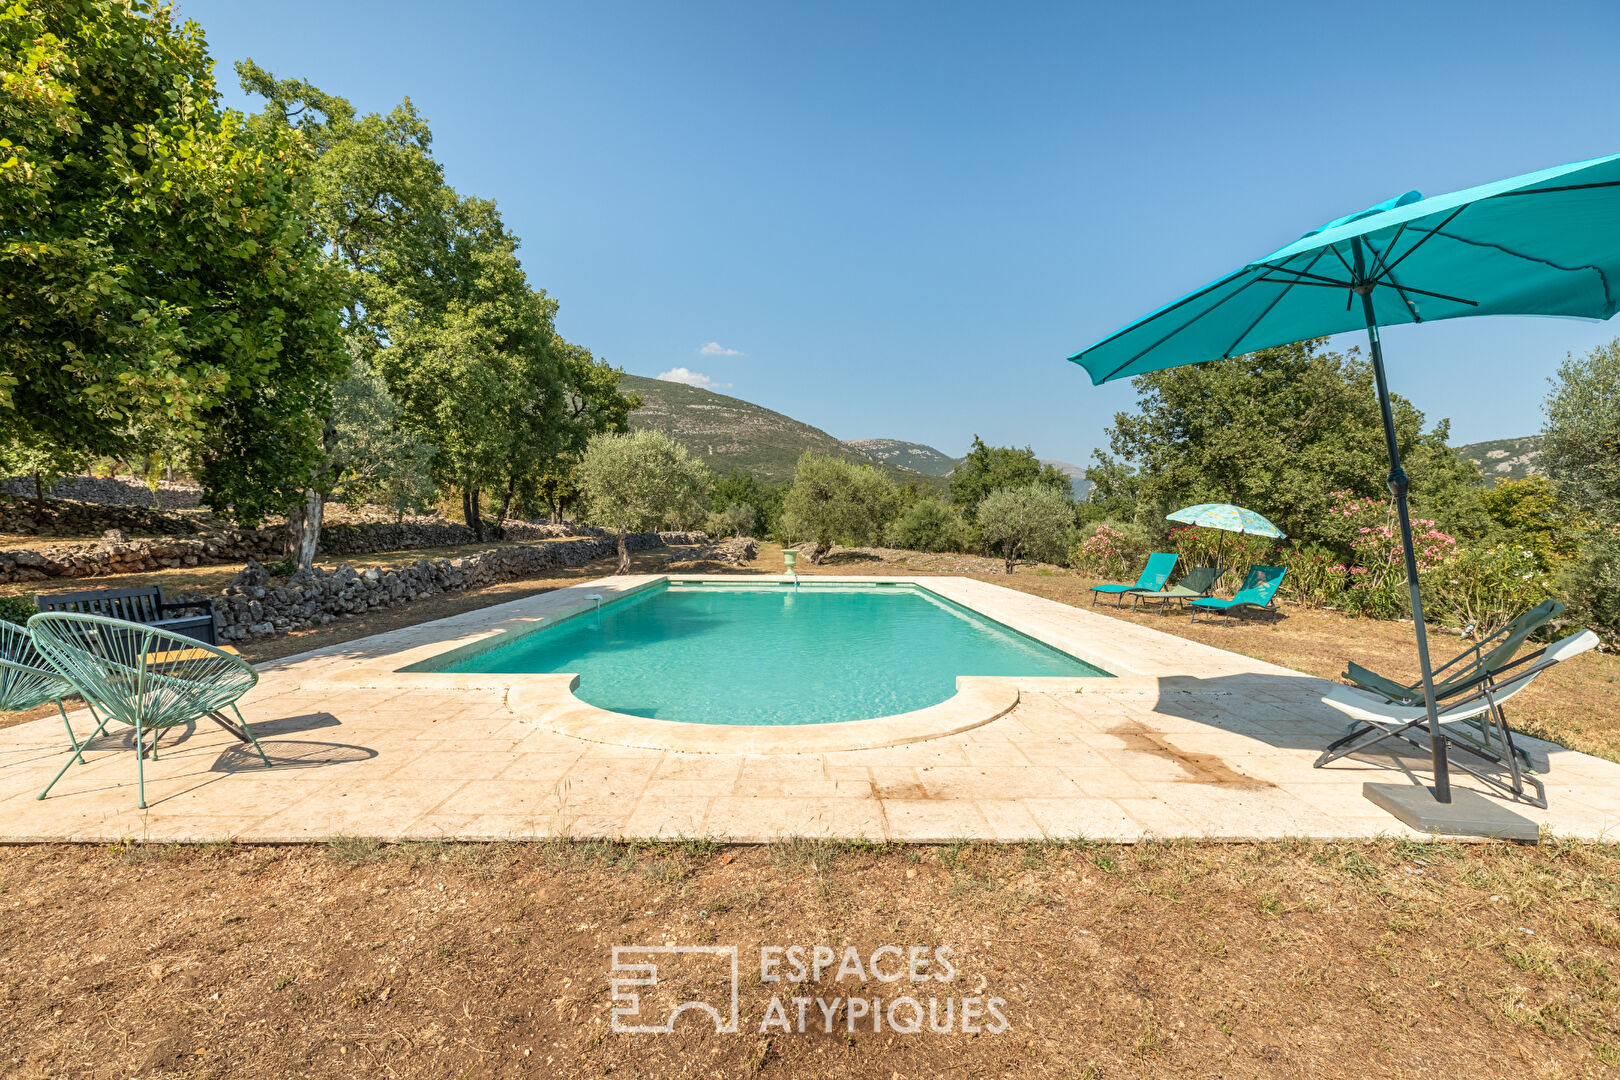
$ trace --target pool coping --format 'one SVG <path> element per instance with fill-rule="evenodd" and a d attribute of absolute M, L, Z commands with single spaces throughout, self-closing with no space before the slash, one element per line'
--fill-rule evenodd
<path fill-rule="evenodd" d="M 416 691 L 499 690 L 515 717 L 537 728 L 588 742 L 631 748 L 698 753 L 807 754 L 886 748 L 957 734 L 1002 718 L 1019 703 L 1021 687 L 1082 694 L 1099 676 L 1039 677 L 959 676 L 955 695 L 927 708 L 882 717 L 825 724 L 779 725 L 706 724 L 645 718 L 599 708 L 577 697 L 578 674 L 459 673 L 403 670 L 457 653 L 468 656 L 503 643 L 500 638 L 590 613 L 598 603 L 608 604 L 667 582 L 760 584 L 793 582 L 790 575 L 675 574 L 609 577 L 275 661 L 263 668 L 296 670 L 303 688 L 368 689 L 387 695 Z M 1008 590 L 967 578 L 816 575 L 815 585 L 876 584 L 917 587 L 1105 671 L 1111 686 L 1156 674 L 1107 636 L 1077 632 L 1071 621 L 1076 609 L 1017 592 L 1018 604 L 997 603 Z M 1030 600 L 1056 608 L 1049 620 L 1029 613 Z M 1116 628 L 1117 621 L 1094 615 Z"/>

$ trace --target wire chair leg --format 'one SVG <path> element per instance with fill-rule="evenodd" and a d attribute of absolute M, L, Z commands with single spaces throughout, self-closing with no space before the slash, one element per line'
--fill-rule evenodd
<path fill-rule="evenodd" d="M 144 795 L 144 759 L 145 753 L 143 731 L 138 715 L 135 722 L 135 749 L 137 754 L 138 808 L 146 809 L 147 805 Z"/>
<path fill-rule="evenodd" d="M 241 729 L 260 756 L 266 767 L 272 767 L 268 759 L 244 718 L 242 716 L 237 706 L 233 701 L 231 708 L 236 717 Z"/>
<path fill-rule="evenodd" d="M 51 789 L 76 761 L 84 765 L 81 752 L 76 752 L 56 775 L 36 797 L 37 801 L 45 799 Z M 75 744 L 76 751 L 82 751 L 82 745 L 86 745 L 103 733 L 107 724 L 111 718 L 99 718 L 92 708 L 92 715 L 97 716 L 98 722 L 97 726 L 87 738 L 83 744 Z"/>
<path fill-rule="evenodd" d="M 66 715 L 65 710 L 60 699 L 55 702 L 74 751 L 73 758 L 80 764 L 85 764 L 82 754 L 82 747 L 76 738 Z"/>

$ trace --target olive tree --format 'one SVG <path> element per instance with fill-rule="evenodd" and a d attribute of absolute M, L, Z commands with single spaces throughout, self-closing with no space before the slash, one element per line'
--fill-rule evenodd
<path fill-rule="evenodd" d="M 990 546 L 1000 548 L 1008 574 L 1012 574 L 1016 563 L 1021 557 L 1050 555 L 1059 550 L 1074 519 L 1073 505 L 1062 493 L 1051 487 L 1037 483 L 1023 487 L 997 490 L 984 498 L 977 506 L 977 518 L 981 537 Z"/>
<path fill-rule="evenodd" d="M 628 433 L 605 433 L 594 436 L 588 443 L 575 470 L 585 494 L 586 521 L 618 532 L 618 573 L 627 573 L 631 565 L 626 540 L 628 532 L 656 528 L 671 520 L 693 520 L 700 516 L 713 477 L 707 467 L 665 434 L 650 429 Z"/>
<path fill-rule="evenodd" d="M 895 486 L 872 466 L 858 466 L 841 458 L 807 452 L 799 459 L 794 482 L 784 501 L 780 530 L 789 537 L 813 539 L 816 548 L 810 554 L 811 562 L 820 563 L 835 541 L 856 546 L 872 543 L 882 535 L 883 528 L 896 510 Z"/>

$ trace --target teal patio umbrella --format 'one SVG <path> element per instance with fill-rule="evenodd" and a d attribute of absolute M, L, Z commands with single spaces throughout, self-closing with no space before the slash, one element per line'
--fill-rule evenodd
<path fill-rule="evenodd" d="M 1241 534 L 1260 535 L 1280 539 L 1286 535 L 1263 516 L 1250 510 L 1230 504 L 1199 504 L 1178 510 L 1167 515 L 1167 520 Z M 1217 564 L 1220 557 L 1218 549 Z"/>
<path fill-rule="evenodd" d="M 1620 311 L 1620 158 L 1619 154 L 1553 168 L 1428 199 L 1413 191 L 1333 221 L 1142 318 L 1069 358 L 1086 369 L 1095 384 L 1166 368 L 1231 357 L 1267 347 L 1366 328 L 1390 465 L 1388 484 L 1397 506 L 1433 751 L 1435 798 L 1450 802 L 1446 743 L 1438 724 L 1407 501 L 1409 482 L 1400 464 L 1378 327 L 1491 314 L 1545 315 L 1608 319 Z"/>

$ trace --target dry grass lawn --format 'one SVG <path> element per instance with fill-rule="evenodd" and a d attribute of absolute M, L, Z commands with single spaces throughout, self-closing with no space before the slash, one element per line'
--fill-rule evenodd
<path fill-rule="evenodd" d="M 389 848 L 348 839 L 305 848 L 34 847 L 0 857 L 0 1073 L 16 1077 L 551 1077 L 1293 1077 L 1605 1076 L 1620 1063 L 1620 849 L 1595 845 L 1195 844 L 872 847 L 795 842 L 765 848 L 584 843 L 511 846 L 407 845 Z M 740 946 L 740 1031 L 718 1035 L 708 1018 L 687 1014 L 669 1035 L 611 1033 L 609 970 L 612 946 L 667 942 Z M 853 946 L 866 958 L 880 945 L 951 947 L 957 972 L 951 982 L 920 987 L 825 971 L 815 987 L 760 983 L 760 945 Z M 912 993 L 922 998 L 1001 997 L 1006 1031 L 944 1034 L 880 1032 L 847 1001 Z M 772 994 L 781 994 L 793 1029 L 792 994 L 821 997 L 832 1018 L 810 1003 L 805 1031 L 760 1030 Z"/>

